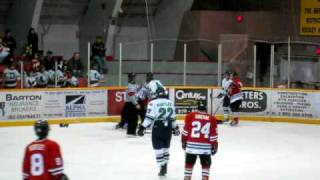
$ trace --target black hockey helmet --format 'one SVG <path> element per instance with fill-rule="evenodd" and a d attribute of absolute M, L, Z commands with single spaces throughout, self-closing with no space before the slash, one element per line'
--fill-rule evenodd
<path fill-rule="evenodd" d="M 146 75 L 146 81 L 149 82 L 154 79 L 153 74 L 152 72 L 148 72 Z"/>
<path fill-rule="evenodd" d="M 238 75 L 239 74 L 235 71 L 232 73 L 233 77 L 237 77 Z"/>
<path fill-rule="evenodd" d="M 49 126 L 48 122 L 45 120 L 37 120 L 34 125 L 34 129 L 36 134 L 39 138 L 40 139 L 46 138 L 48 135 L 50 129 Z"/>
<path fill-rule="evenodd" d="M 158 87 L 155 93 L 157 99 L 158 98 L 168 98 L 168 94 L 167 94 L 165 89 L 161 87 Z"/>
<path fill-rule="evenodd" d="M 198 100 L 197 105 L 197 109 L 200 111 L 206 111 L 207 109 L 207 105 L 205 101 L 203 100 Z"/>
<path fill-rule="evenodd" d="M 129 73 L 128 76 L 128 81 L 130 82 L 134 82 L 135 80 L 136 74 L 134 73 Z"/>

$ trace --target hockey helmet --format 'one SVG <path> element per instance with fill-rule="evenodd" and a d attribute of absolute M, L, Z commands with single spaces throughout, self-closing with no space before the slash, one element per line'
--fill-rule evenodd
<path fill-rule="evenodd" d="M 48 135 L 50 129 L 49 126 L 48 122 L 45 120 L 37 120 L 34 125 L 34 129 L 36 134 L 39 138 L 40 139 L 46 138 Z"/>
<path fill-rule="evenodd" d="M 154 79 L 153 74 L 152 72 L 148 72 L 146 75 L 146 81 L 149 82 Z"/>
<path fill-rule="evenodd" d="M 129 73 L 128 76 L 128 81 L 130 82 L 134 82 L 135 80 L 136 74 L 134 73 Z"/>
<path fill-rule="evenodd" d="M 207 109 L 207 105 L 205 101 L 203 100 L 198 100 L 197 105 L 197 109 L 201 111 L 206 111 Z"/>
<path fill-rule="evenodd" d="M 161 87 L 158 87 L 155 93 L 156 98 L 168 98 L 168 95 L 165 89 Z"/>

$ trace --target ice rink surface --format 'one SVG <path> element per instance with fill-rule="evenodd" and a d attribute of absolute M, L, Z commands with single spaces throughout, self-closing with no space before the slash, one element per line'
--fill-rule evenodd
<path fill-rule="evenodd" d="M 219 125 L 219 151 L 213 158 L 213 163 L 211 171 L 211 180 L 320 180 L 320 126 L 312 125 L 273 123 L 241 122 L 240 127 L 231 127 L 227 125 Z M 151 144 L 150 133 L 141 138 L 127 138 L 124 131 L 114 130 L 114 123 L 99 123 L 97 124 L 74 124 L 66 128 L 61 128 L 56 125 L 52 126 L 50 138 L 59 142 L 63 153 L 65 164 L 65 172 L 71 180 L 158 180 L 157 174 L 158 170 Z M 0 128 L 0 180 L 22 180 L 21 168 L 24 149 L 27 144 L 36 138 L 32 127 L 11 127 L 9 128 Z M 171 180 L 182 180 L 184 169 L 184 152 L 181 147 L 180 137 L 174 137 L 172 141 L 170 162 L 166 179 Z M 193 173 L 193 180 L 200 180 L 200 166 L 198 161 Z"/>

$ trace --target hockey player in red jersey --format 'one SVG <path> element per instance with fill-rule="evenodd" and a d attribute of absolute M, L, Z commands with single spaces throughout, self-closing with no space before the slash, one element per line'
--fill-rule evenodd
<path fill-rule="evenodd" d="M 198 104 L 198 112 L 192 112 L 188 114 L 185 119 L 185 124 L 182 133 L 182 148 L 186 151 L 185 162 L 185 175 L 184 180 L 191 180 L 193 168 L 198 155 L 201 161 L 202 171 L 202 180 L 209 180 L 209 175 L 211 163 L 211 155 L 215 155 L 218 149 L 217 134 L 217 120 L 212 116 L 206 113 L 206 106 L 205 102 L 201 101 Z"/>
<path fill-rule="evenodd" d="M 43 120 L 37 120 L 34 126 L 35 132 L 38 137 L 38 140 L 32 142 L 26 147 L 25 152 L 23 163 L 23 180 L 68 180 L 67 176 L 63 172 L 63 160 L 61 154 L 59 145 L 55 142 L 49 139 L 47 139 L 48 133 L 50 129 L 47 121 Z"/>
<path fill-rule="evenodd" d="M 238 124 L 239 122 L 239 116 L 238 118 L 239 110 L 240 106 L 242 102 L 243 96 L 241 89 L 243 85 L 242 84 L 238 75 L 235 71 L 232 75 L 232 82 L 229 88 L 229 90 L 228 94 L 230 98 L 230 107 L 233 114 L 233 119 L 230 123 L 231 126 L 234 126 Z"/>

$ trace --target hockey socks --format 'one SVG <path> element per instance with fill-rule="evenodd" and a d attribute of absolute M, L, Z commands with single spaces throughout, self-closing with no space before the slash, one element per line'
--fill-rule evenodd
<path fill-rule="evenodd" d="M 186 163 L 185 168 L 184 177 L 185 175 L 184 180 L 191 180 L 193 168 L 193 165 L 191 164 L 187 164 Z"/>
<path fill-rule="evenodd" d="M 210 168 L 209 166 L 202 166 L 202 180 L 209 180 Z"/>
<path fill-rule="evenodd" d="M 224 115 L 224 122 L 225 122 L 229 121 L 229 107 L 223 107 Z"/>
<path fill-rule="evenodd" d="M 164 176 L 167 172 L 167 165 L 169 161 L 170 154 L 169 153 L 169 149 L 167 148 L 161 148 L 163 149 L 155 150 L 156 155 L 156 159 L 158 166 L 159 164 L 160 170 L 160 171 L 158 175 L 160 176 Z"/>
<path fill-rule="evenodd" d="M 238 112 L 234 112 L 233 114 L 234 118 L 233 121 L 231 121 L 230 125 L 233 126 L 234 126 L 238 125 L 239 121 L 238 114 Z"/>

